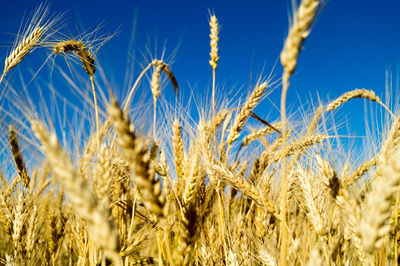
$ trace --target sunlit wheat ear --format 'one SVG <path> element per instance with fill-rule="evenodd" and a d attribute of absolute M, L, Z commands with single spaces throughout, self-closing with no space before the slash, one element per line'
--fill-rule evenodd
<path fill-rule="evenodd" d="M 154 59 L 151 63 L 156 69 L 157 72 L 157 68 L 159 72 L 162 71 L 168 78 L 174 88 L 175 94 L 177 97 L 178 93 L 179 86 L 175 76 L 171 70 L 171 69 L 168 64 L 167 64 L 161 60 Z M 157 93 L 157 90 L 154 91 Z"/>
<path fill-rule="evenodd" d="M 393 118 L 393 114 L 381 100 L 372 90 L 360 89 L 356 89 L 352 91 L 350 91 L 345 93 L 335 100 L 329 104 L 326 108 L 326 112 L 333 111 L 343 104 L 350 100 L 350 99 L 357 98 L 362 98 L 377 102 L 378 103 L 389 112 L 392 116 Z"/>
<path fill-rule="evenodd" d="M 243 127 L 247 119 L 248 119 L 252 112 L 259 102 L 265 91 L 268 87 L 268 83 L 264 82 L 256 87 L 251 94 L 244 104 L 239 113 L 236 117 L 230 130 L 230 132 L 228 136 L 228 141 L 227 139 L 228 144 L 232 144 L 234 142 L 239 138 L 239 134 Z"/>
<path fill-rule="evenodd" d="M 210 58 L 211 58 L 209 62 L 213 69 L 214 71 L 217 67 L 217 64 L 219 60 L 218 52 L 219 32 L 220 27 L 218 23 L 218 21 L 215 15 L 210 16 L 210 23 L 209 21 L 210 29 L 210 48 L 211 46 Z"/>
<path fill-rule="evenodd" d="M 359 178 L 369 171 L 372 167 L 376 166 L 377 158 L 377 156 L 376 156 L 371 159 L 367 161 L 361 165 L 353 172 L 350 175 L 346 176 L 345 177 L 343 181 L 344 185 L 349 186 L 356 182 Z"/>
<path fill-rule="evenodd" d="M 128 162 L 131 169 L 135 174 L 132 181 L 135 183 L 143 199 L 143 202 L 147 209 L 154 215 L 154 219 L 157 220 L 164 216 L 165 199 L 162 194 L 160 181 L 155 179 L 155 171 L 153 162 L 150 158 L 150 155 L 148 151 L 148 146 L 143 138 L 138 138 L 133 131 L 133 127 L 126 115 L 120 108 L 118 102 L 112 97 L 112 103 L 107 107 L 107 111 L 113 124 L 115 129 L 119 136 L 118 141 L 119 146 L 124 153 L 124 156 Z"/>
<path fill-rule="evenodd" d="M 48 15 L 49 11 L 46 5 L 41 4 L 35 11 L 32 17 L 30 22 L 26 28 L 25 32 L 18 34 L 12 50 L 5 60 L 3 72 L 0 78 L 0 84 L 8 72 L 15 67 L 22 61 L 24 57 L 34 50 L 37 47 L 43 44 L 43 42 L 54 34 L 53 28 L 58 21 L 60 20 L 60 16 L 48 19 Z"/>
<path fill-rule="evenodd" d="M 119 250 L 119 240 L 118 235 L 109 219 L 109 210 L 103 206 L 98 204 L 97 200 L 89 191 L 87 183 L 83 180 L 78 171 L 67 154 L 63 151 L 58 142 L 57 137 L 54 133 L 50 134 L 40 122 L 32 120 L 30 124 L 35 135 L 42 144 L 42 148 L 53 169 L 54 174 L 58 177 L 74 208 L 78 215 L 89 223 L 90 235 L 96 245 L 102 248 L 107 252 L 115 259 L 116 254 Z"/>
<path fill-rule="evenodd" d="M 152 65 L 154 66 L 154 70 L 151 81 L 150 86 L 151 84 L 151 91 L 153 96 L 154 108 L 153 129 L 153 137 L 156 141 L 156 112 L 157 100 L 161 92 L 160 87 L 160 81 L 161 71 L 165 73 L 169 79 L 174 88 L 176 97 L 178 93 L 178 84 L 174 75 L 171 71 L 169 66 L 161 60 L 156 60 L 156 59 L 152 61 Z"/>
<path fill-rule="evenodd" d="M 284 47 L 281 53 L 281 63 L 287 76 L 291 76 L 295 69 L 297 65 L 297 59 L 300 52 L 302 43 L 308 36 L 310 32 L 310 28 L 315 18 L 317 9 L 320 4 L 321 0 L 303 0 L 294 15 L 293 22 L 292 26 L 291 26 L 287 37 L 284 44 Z"/>
<path fill-rule="evenodd" d="M 261 129 L 257 130 L 247 135 L 243 138 L 241 146 L 245 146 L 248 145 L 254 141 L 271 133 L 276 132 L 274 129 L 268 126 Z M 281 123 L 277 123 L 273 124 L 273 127 L 278 129 L 281 127 Z"/>
<path fill-rule="evenodd" d="M 378 164 L 380 171 L 376 173 L 379 175 L 372 187 L 372 192 L 368 195 L 366 204 L 362 214 L 362 218 L 360 226 L 360 230 L 362 235 L 362 241 L 366 251 L 372 256 L 375 249 L 379 249 L 384 244 L 385 236 L 389 231 L 391 225 L 389 225 L 392 212 L 391 210 L 400 184 L 400 150 L 395 150 L 386 161 L 383 155 L 378 159 Z"/>
<path fill-rule="evenodd" d="M 93 55 L 89 48 L 81 41 L 77 41 L 73 39 L 53 44 L 53 51 L 55 54 L 68 53 L 73 53 L 77 55 L 82 63 L 82 68 L 86 71 L 90 78 L 92 88 L 93 100 L 94 98 L 95 111 L 97 142 L 97 150 L 100 150 L 100 146 L 99 119 L 97 99 L 95 87 L 94 82 L 94 76 L 96 69 L 94 64 L 95 60 Z"/>
<path fill-rule="evenodd" d="M 68 53 L 75 53 L 83 64 L 82 66 L 89 76 L 92 77 L 95 73 L 95 60 L 92 54 L 85 44 L 81 41 L 77 41 L 73 39 L 72 39 L 60 42 L 54 44 L 53 51 L 55 54 Z"/>
<path fill-rule="evenodd" d="M 39 45 L 39 41 L 42 36 L 44 29 L 45 28 L 39 27 L 35 29 L 32 32 L 24 38 L 5 60 L 4 72 L 6 73 L 19 64 L 26 55 L 35 47 Z"/>
<path fill-rule="evenodd" d="M 269 213 L 274 214 L 276 218 L 280 219 L 279 215 L 276 210 L 275 204 L 272 200 L 268 195 L 264 195 L 255 187 L 250 184 L 245 180 L 243 178 L 239 177 L 231 172 L 222 165 L 220 164 L 212 164 L 209 162 L 207 162 L 207 171 L 211 178 L 215 180 L 219 180 L 218 179 L 231 185 L 244 194 L 244 195 L 252 200 L 259 205 L 266 208 Z"/>
<path fill-rule="evenodd" d="M 298 179 L 299 186 L 303 195 L 303 200 L 302 204 L 306 205 L 307 211 L 307 216 L 310 220 L 315 229 L 316 233 L 320 235 L 324 235 L 328 232 L 327 215 L 327 207 L 329 207 L 327 200 L 326 194 L 327 194 L 321 181 L 315 177 L 312 173 L 305 170 L 300 166 L 296 170 L 296 175 Z"/>
<path fill-rule="evenodd" d="M 9 131 L 9 138 L 11 149 L 16 166 L 19 176 L 21 179 L 22 184 L 27 188 L 29 185 L 30 179 L 27 172 L 21 152 L 17 137 L 17 134 L 14 128 L 15 127 L 10 126 Z"/>
<path fill-rule="evenodd" d="M 184 151 L 182 137 L 182 128 L 180 124 L 178 119 L 175 119 L 174 123 L 173 124 L 173 137 L 172 137 L 174 153 L 174 158 L 177 177 L 180 178 L 183 176 L 183 164 L 185 160 L 185 156 Z"/>
<path fill-rule="evenodd" d="M 153 73 L 151 81 L 151 91 L 153 95 L 154 110 L 153 115 L 154 113 L 153 122 L 153 137 L 155 141 L 157 140 L 156 135 L 156 112 L 157 100 L 160 94 L 160 83 L 161 67 L 160 65 L 156 65 Z"/>

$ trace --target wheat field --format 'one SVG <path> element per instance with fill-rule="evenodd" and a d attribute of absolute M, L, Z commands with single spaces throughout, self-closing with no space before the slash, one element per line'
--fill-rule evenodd
<path fill-rule="evenodd" d="M 97 47 L 85 37 L 70 38 L 59 34 L 57 26 L 63 17 L 51 15 L 46 5 L 39 5 L 27 27 L 18 34 L 10 53 L 6 55 L 0 83 L 4 91 L 11 91 L 12 82 L 7 80 L 9 74 L 38 49 L 48 49 L 51 58 L 60 57 L 75 63 L 90 107 L 85 117 L 76 116 L 69 132 L 50 119 L 59 110 L 47 109 L 48 115 L 43 117 L 28 105 L 20 107 L 20 115 L 1 108 L 2 117 L 11 117 L 13 122 L 2 118 L 4 134 L 2 151 L 11 167 L 0 175 L 0 264 L 8 265 L 398 265 L 400 177 L 400 116 L 371 90 L 356 88 L 331 101 L 322 102 L 300 121 L 292 121 L 286 106 L 286 97 L 305 40 L 312 37 L 312 27 L 322 6 L 319 0 L 303 0 L 293 12 L 292 22 L 280 55 L 283 72 L 277 80 L 261 76 L 245 100 L 228 99 L 225 105 L 217 104 L 219 48 L 220 23 L 216 14 L 210 14 L 210 64 L 212 76 L 210 103 L 202 109 L 203 115 L 196 121 L 176 105 L 165 106 L 160 99 L 163 86 L 172 86 L 178 96 L 180 88 L 172 66 L 163 58 L 152 59 L 144 66 L 126 95 L 115 96 L 98 82 Z M 331 144 L 338 140 L 332 115 L 344 104 L 351 105 L 354 98 L 362 98 L 382 109 L 387 118 L 387 125 L 378 133 L 383 136 L 373 155 L 362 161 L 338 161 L 336 154 L 343 152 L 339 146 Z M 278 85 L 281 90 L 280 117 L 275 121 L 266 121 L 255 113 L 255 108 L 264 98 L 268 90 Z M 152 102 L 145 104 L 149 119 L 141 119 L 135 108 L 134 94 L 140 89 L 151 89 Z M 249 128 L 248 122 L 252 118 L 258 122 L 258 128 Z M 66 136 L 77 136 L 72 144 L 65 141 Z M 99 43 L 105 42 L 112 36 L 105 36 Z M 53 90 L 56 95 L 63 95 L 63 91 Z M 74 135 L 79 130 L 90 134 Z"/>

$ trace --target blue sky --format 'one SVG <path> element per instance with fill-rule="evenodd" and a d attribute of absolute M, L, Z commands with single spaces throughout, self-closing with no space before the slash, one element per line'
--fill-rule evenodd
<path fill-rule="evenodd" d="M 80 1 L 50 1 L 52 12 L 59 13 L 66 11 L 63 33 L 75 35 L 78 31 L 91 30 L 104 21 L 104 26 L 99 33 L 111 33 L 118 29 L 118 34 L 101 48 L 98 55 L 104 70 L 111 79 L 117 90 L 122 90 L 127 54 L 135 60 L 137 76 L 140 64 L 144 61 L 142 53 L 148 56 L 147 47 L 151 52 L 151 56 L 159 56 L 165 43 L 167 57 L 179 46 L 172 67 L 180 85 L 184 101 L 192 91 L 204 99 L 210 94 L 211 68 L 208 63 L 209 57 L 209 30 L 208 21 L 209 11 L 215 13 L 221 25 L 220 40 L 220 60 L 217 72 L 217 82 L 221 97 L 232 97 L 236 93 L 243 97 L 249 92 L 249 88 L 261 74 L 268 75 L 272 72 L 276 81 L 281 73 L 279 55 L 288 30 L 288 15 L 291 9 L 291 0 L 241 1 L 119 1 Z M 373 1 L 369 0 L 329 0 L 318 18 L 300 56 L 297 70 L 291 81 L 288 98 L 288 106 L 296 110 L 300 102 L 310 102 L 311 98 L 315 100 L 318 96 L 324 100 L 335 98 L 347 91 L 357 88 L 373 89 L 378 95 L 384 97 L 385 87 L 385 72 L 389 70 L 393 73 L 395 89 L 397 72 L 400 55 L 400 1 L 392 0 Z M 30 12 L 40 2 L 22 0 L 20 1 L 4 1 L 0 14 L 0 57 L 3 61 L 13 39 L 9 34 L 17 31 L 25 11 Z M 364 135 L 364 116 L 363 101 L 355 100 L 337 113 L 338 121 L 350 121 L 350 132 L 359 135 Z M 266 100 L 257 109 L 258 114 L 272 121 L 278 119 L 279 114 L 272 106 L 270 101 Z M 133 23 L 136 18 L 135 45 L 134 51 L 127 51 Z M 279 107 L 280 87 L 268 97 Z M 164 92 L 168 99 L 173 99 L 173 90 L 168 86 Z M 33 69 L 38 67 L 32 64 Z"/>

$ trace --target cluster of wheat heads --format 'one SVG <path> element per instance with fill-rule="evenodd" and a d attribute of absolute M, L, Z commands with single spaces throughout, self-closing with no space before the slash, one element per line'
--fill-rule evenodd
<path fill-rule="evenodd" d="M 8 127 L 7 144 L 15 169 L 0 176 L 0 263 L 7 265 L 289 265 L 394 265 L 398 262 L 400 161 L 400 116 L 395 116 L 373 91 L 358 89 L 348 92 L 331 102 L 323 104 L 297 127 L 286 119 L 285 95 L 289 87 L 289 80 L 296 67 L 302 43 L 308 35 L 321 2 L 314 0 L 303 0 L 295 11 L 292 24 L 281 54 L 283 70 L 282 117 L 272 125 L 264 121 L 265 126 L 246 134 L 244 129 L 250 117 L 259 117 L 253 111 L 272 84 L 261 78 L 240 108 L 217 108 L 214 98 L 218 59 L 219 22 L 214 14 L 210 16 L 211 64 L 213 77 L 212 113 L 195 123 L 183 115 L 169 116 L 170 136 L 157 136 L 156 102 L 161 92 L 161 74 L 165 74 L 177 93 L 178 83 L 170 66 L 162 60 L 152 60 L 142 71 L 121 106 L 113 96 L 103 113 L 98 112 L 94 84 L 96 60 L 89 46 L 81 40 L 46 41 L 52 33 L 53 20 L 49 22 L 44 19 L 43 9 L 39 9 L 32 24 L 18 40 L 5 61 L 5 67 L 0 81 L 36 47 L 50 45 L 54 54 L 73 53 L 81 62 L 91 81 L 95 106 L 96 127 L 85 141 L 84 149 L 70 153 L 62 146 L 57 134 L 32 115 L 26 117 L 34 135 L 23 135 L 13 126 Z M 391 116 L 390 128 L 374 156 L 360 165 L 352 164 L 339 168 L 334 145 L 330 145 L 337 137 L 330 132 L 325 117 L 352 98 L 363 98 L 380 104 Z M 128 112 L 134 91 L 139 87 L 141 79 L 153 67 L 150 86 L 154 102 L 154 125 L 138 125 Z M 39 144 L 43 162 L 28 168 L 23 151 L 27 139 Z M 137 129 L 153 127 L 153 134 L 147 135 Z"/>

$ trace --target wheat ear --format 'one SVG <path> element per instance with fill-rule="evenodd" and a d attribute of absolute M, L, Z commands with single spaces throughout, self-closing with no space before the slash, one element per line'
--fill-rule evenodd
<path fill-rule="evenodd" d="M 94 64 L 95 62 L 94 56 L 84 43 L 81 41 L 77 41 L 73 39 L 68 40 L 54 44 L 53 51 L 55 54 L 59 54 L 63 53 L 65 54 L 69 52 L 74 53 L 78 56 L 82 64 L 83 69 L 86 71 L 90 78 L 95 108 L 95 112 L 97 141 L 97 150 L 100 150 L 99 121 L 98 106 L 96 93 L 94 81 L 94 76 L 96 69 Z"/>
<path fill-rule="evenodd" d="M 281 123 L 277 123 L 273 124 L 273 128 L 272 127 L 268 126 L 255 131 L 247 135 L 243 138 L 241 146 L 246 146 L 250 144 L 252 142 L 271 133 L 276 132 L 276 131 L 274 128 L 278 128 L 277 129 L 281 128 Z"/>
<path fill-rule="evenodd" d="M 231 128 L 230 132 L 228 136 L 228 141 L 227 139 L 228 144 L 231 144 L 237 140 L 239 136 L 239 134 L 243 127 L 247 119 L 251 114 L 254 109 L 257 105 L 268 86 L 268 82 L 264 82 L 256 87 L 251 94 L 241 109 L 239 114 L 236 117 Z"/>
<path fill-rule="evenodd" d="M 185 161 L 185 157 L 182 138 L 182 128 L 177 118 L 174 122 L 173 125 L 173 139 L 172 137 L 173 145 L 175 166 L 178 179 L 183 177 L 183 162 Z"/>
<path fill-rule="evenodd" d="M 61 16 L 54 17 L 50 20 L 46 20 L 49 12 L 48 6 L 45 4 L 40 4 L 36 9 L 32 16 L 31 20 L 25 32 L 17 37 L 14 48 L 5 60 L 3 72 L 0 78 L 0 84 L 8 72 L 19 64 L 23 59 L 27 55 L 31 52 L 37 47 L 43 44 L 43 42 L 51 36 L 56 31 L 50 32 L 50 31 L 55 24 L 61 19 Z"/>
<path fill-rule="evenodd" d="M 12 239 L 14 243 L 15 251 L 17 251 L 20 244 L 20 239 L 22 235 L 22 231 L 25 221 L 27 213 L 26 214 L 25 201 L 24 194 L 20 192 L 17 205 L 15 208 L 13 220 L 13 222 Z"/>
<path fill-rule="evenodd" d="M 30 180 L 26 169 L 19 145 L 17 137 L 17 134 L 14 128 L 15 127 L 10 126 L 9 133 L 9 138 L 11 149 L 18 173 L 22 183 L 25 187 L 26 188 L 28 188 Z"/>
<path fill-rule="evenodd" d="M 209 62 L 213 69 L 214 71 L 217 67 L 217 63 L 219 60 L 218 52 L 219 32 L 220 27 L 217 19 L 215 15 L 214 14 L 210 16 L 209 26 L 210 24 L 210 45 L 211 49 L 210 56 L 210 60 Z"/>
<path fill-rule="evenodd" d="M 178 93 L 179 86 L 175 76 L 171 70 L 168 64 L 167 64 L 161 60 L 158 60 L 156 59 L 151 62 L 151 65 L 155 66 L 157 70 L 157 68 L 165 74 L 168 78 L 174 88 L 175 95 L 176 95 L 177 97 Z"/>
<path fill-rule="evenodd" d="M 43 145 L 42 147 L 46 156 L 50 163 L 54 172 L 59 179 L 78 215 L 82 218 L 88 221 L 91 234 L 94 242 L 106 250 L 115 261 L 117 263 L 116 255 L 119 250 L 119 240 L 118 235 L 109 219 L 109 210 L 102 205 L 98 205 L 96 198 L 89 192 L 87 184 L 81 177 L 78 170 L 74 167 L 71 160 L 67 154 L 63 151 L 58 142 L 57 137 L 54 133 L 50 134 L 41 123 L 33 120 L 31 122 L 32 129 L 35 135 Z"/>
<path fill-rule="evenodd" d="M 155 68 L 154 72 L 153 73 L 150 85 L 151 85 L 151 91 L 153 95 L 154 108 L 153 127 L 153 137 L 155 141 L 157 140 L 156 135 L 156 108 L 157 100 L 160 94 L 160 81 L 161 71 L 165 73 L 169 79 L 174 88 L 174 90 L 177 97 L 178 91 L 178 84 L 174 75 L 171 71 L 169 66 L 164 62 L 161 60 L 153 60 L 152 64 Z"/>
<path fill-rule="evenodd" d="M 375 157 L 367 161 L 363 164 L 358 167 L 355 171 L 348 176 L 346 176 L 343 182 L 345 186 L 349 186 L 353 184 L 355 182 L 362 176 L 369 171 L 370 168 L 376 165 L 377 159 L 376 155 Z"/>
<path fill-rule="evenodd" d="M 39 27 L 35 29 L 20 42 L 19 42 L 18 46 L 14 49 L 6 59 L 5 61 L 4 68 L 2 75 L 0 78 L 0 83 L 1 83 L 5 76 L 10 70 L 18 65 L 26 55 L 34 49 L 39 43 L 39 41 L 42 36 L 44 29 L 41 27 Z"/>
<path fill-rule="evenodd" d="M 385 159 L 388 159 L 392 153 L 395 148 L 399 145 L 400 139 L 400 116 L 398 116 L 392 124 L 387 136 L 386 140 L 383 142 L 380 153 L 382 153 Z"/>
<path fill-rule="evenodd" d="M 373 187 L 373 191 L 368 195 L 365 209 L 362 214 L 362 218 L 360 226 L 360 230 L 362 234 L 362 240 L 366 251 L 371 255 L 372 255 L 375 248 L 379 249 L 383 243 L 385 234 L 389 231 L 390 227 L 388 224 L 391 214 L 392 203 L 395 199 L 400 183 L 400 166 L 399 162 L 400 158 L 400 151 L 396 150 L 387 160 L 382 156 L 377 164 L 381 164 L 380 170 L 377 174 L 381 177 L 376 179 L 376 182 Z"/>
<path fill-rule="evenodd" d="M 137 186 L 140 193 L 143 198 L 144 202 L 143 202 L 149 211 L 154 214 L 156 219 L 163 217 L 164 201 L 161 192 L 160 181 L 154 179 L 155 176 L 153 163 L 142 139 L 138 139 L 134 133 L 131 123 L 125 114 L 120 108 L 116 100 L 112 97 L 112 103 L 108 106 L 107 110 L 115 129 L 119 136 L 118 143 L 125 154 L 129 163 L 129 167 L 136 173 L 134 182 Z"/>
<path fill-rule="evenodd" d="M 326 112 L 333 111 L 343 104 L 351 99 L 358 98 L 362 98 L 377 102 L 379 104 L 390 113 L 393 118 L 394 116 L 393 114 L 388 108 L 374 92 L 375 91 L 363 89 L 356 89 L 352 91 L 350 91 L 345 93 L 335 100 L 329 104 L 326 108 Z"/>
<path fill-rule="evenodd" d="M 160 82 L 161 70 L 161 66 L 159 65 L 154 67 L 156 68 L 155 69 L 153 73 L 150 85 L 151 85 L 151 91 L 153 95 L 154 110 L 153 125 L 153 138 L 155 142 L 157 140 L 156 135 L 156 108 L 157 100 L 160 94 Z"/>
<path fill-rule="evenodd" d="M 34 47 L 38 45 L 39 41 L 42 36 L 44 29 L 45 28 L 39 27 L 35 29 L 19 43 L 17 47 L 12 51 L 5 61 L 4 72 L 6 73 L 19 64 L 22 60 Z"/>
<path fill-rule="evenodd" d="M 209 173 L 210 177 L 216 180 L 220 180 L 229 184 L 235 188 L 240 191 L 247 197 L 251 199 L 256 203 L 261 206 L 265 207 L 269 212 L 279 219 L 280 218 L 276 211 L 275 203 L 270 199 L 268 195 L 263 195 L 258 189 L 247 182 L 247 181 L 231 172 L 225 167 L 219 163 L 211 164 L 207 161 L 207 172 Z"/>

